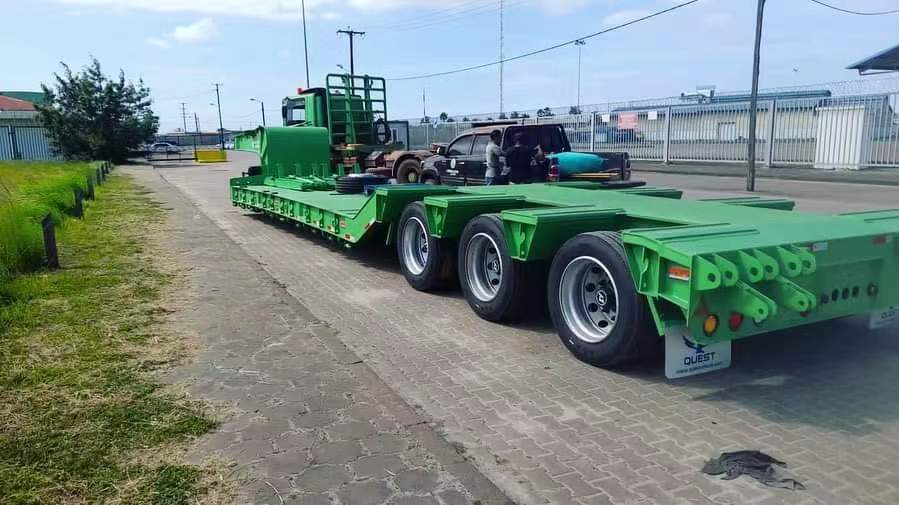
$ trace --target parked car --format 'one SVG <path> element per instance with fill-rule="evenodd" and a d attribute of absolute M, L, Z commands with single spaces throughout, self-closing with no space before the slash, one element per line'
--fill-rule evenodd
<path fill-rule="evenodd" d="M 150 144 L 147 149 L 148 153 L 155 154 L 174 154 L 182 152 L 183 148 L 175 144 L 168 142 L 155 142 L 157 143 Z"/>
<path fill-rule="evenodd" d="M 474 185 L 483 184 L 486 170 L 485 152 L 490 133 L 494 130 L 499 130 L 502 134 L 501 147 L 504 151 L 513 145 L 513 136 L 519 132 L 523 132 L 527 143 L 530 147 L 540 146 L 547 157 L 542 166 L 535 167 L 535 172 L 550 175 L 550 164 L 554 154 L 572 152 L 571 145 L 561 124 L 542 124 L 540 125 L 502 125 L 479 127 L 462 134 L 447 145 L 438 144 L 434 146 L 437 154 L 424 160 L 422 164 L 421 182 L 457 185 Z M 603 160 L 601 168 L 597 172 L 569 175 L 562 174 L 562 179 L 571 180 L 591 180 L 602 178 L 625 180 L 630 180 L 630 164 L 628 152 L 595 152 L 597 153 L 584 153 L 598 156 Z"/>

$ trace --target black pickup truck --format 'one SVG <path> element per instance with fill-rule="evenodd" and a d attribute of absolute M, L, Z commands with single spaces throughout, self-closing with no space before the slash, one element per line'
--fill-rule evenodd
<path fill-rule="evenodd" d="M 456 185 L 475 185 L 484 184 L 486 168 L 486 148 L 492 131 L 499 130 L 502 134 L 501 148 L 505 150 L 513 145 L 513 136 L 519 132 L 523 133 L 524 141 L 529 148 L 539 146 L 546 156 L 542 162 L 535 162 L 533 173 L 538 174 L 538 179 L 551 180 L 629 180 L 631 175 L 629 155 L 625 152 L 607 152 L 583 153 L 597 156 L 603 160 L 598 170 L 582 173 L 556 172 L 553 160 L 555 154 L 571 152 L 571 146 L 561 124 L 514 125 L 503 124 L 477 127 L 460 135 L 447 145 L 437 145 L 436 155 L 423 159 L 420 182 Z"/>

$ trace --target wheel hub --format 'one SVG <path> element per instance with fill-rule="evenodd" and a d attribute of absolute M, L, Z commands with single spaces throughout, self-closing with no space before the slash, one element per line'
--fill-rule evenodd
<path fill-rule="evenodd" d="M 402 240 L 403 262 L 406 268 L 414 275 L 420 275 L 424 270 L 427 264 L 429 251 L 428 236 L 423 222 L 416 217 L 412 217 L 406 223 L 402 232 Z"/>
<path fill-rule="evenodd" d="M 607 304 L 609 300 L 608 295 L 604 289 L 600 289 L 596 291 L 596 301 L 600 308 L 604 308 Z"/>
<path fill-rule="evenodd" d="M 484 233 L 478 233 L 472 237 L 467 247 L 465 262 L 465 273 L 468 285 L 475 297 L 480 301 L 489 302 L 495 298 L 503 279 L 503 272 L 502 263 L 497 245 L 493 238 Z"/>
<path fill-rule="evenodd" d="M 590 343 L 599 343 L 607 337 L 616 325 L 618 310 L 618 294 L 613 277 L 606 267 L 595 258 L 588 256 L 582 256 L 571 261 L 563 271 L 560 284 L 559 299 L 563 316 L 568 326 L 578 339 Z"/>

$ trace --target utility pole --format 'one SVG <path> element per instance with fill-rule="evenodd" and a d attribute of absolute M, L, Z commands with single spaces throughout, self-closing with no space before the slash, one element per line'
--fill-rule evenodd
<path fill-rule="evenodd" d="M 251 98 L 250 101 L 252 101 L 259 102 L 261 106 L 262 120 L 262 126 L 265 127 L 266 123 L 264 101 L 256 99 L 257 98 Z"/>
<path fill-rule="evenodd" d="M 225 149 L 224 134 L 222 118 L 220 98 L 220 91 L 219 89 L 222 84 L 220 83 L 213 83 L 216 90 L 217 104 L 219 120 L 220 125 L 219 129 L 220 143 L 223 150 Z"/>
<path fill-rule="evenodd" d="M 199 122 L 198 117 L 196 112 L 194 113 L 195 133 L 193 143 L 194 153 L 194 157 L 196 160 L 196 154 L 197 150 L 198 140 L 200 136 Z"/>
<path fill-rule="evenodd" d="M 337 34 L 344 34 L 349 37 L 350 59 L 350 74 L 355 76 L 354 67 L 354 37 L 358 35 L 360 36 L 365 35 L 365 32 L 355 31 L 348 26 L 346 30 L 337 30 Z"/>
<path fill-rule="evenodd" d="M 426 124 L 425 131 L 426 139 L 426 145 L 430 146 L 429 137 L 431 124 L 427 116 L 426 103 L 426 91 L 423 87 L 422 94 L 423 110 L 423 114 L 422 123 Z"/>
<path fill-rule="evenodd" d="M 500 0 L 500 29 L 499 34 L 500 50 L 499 81 L 499 110 L 501 116 L 504 111 L 503 94 L 504 62 L 504 1 Z"/>
<path fill-rule="evenodd" d="M 753 193 L 755 189 L 756 163 L 756 136 L 758 89 L 759 70 L 760 62 L 760 50 L 765 0 L 758 0 L 753 64 L 752 77 L 752 83 L 750 103 L 750 110 L 748 140 L 748 166 L 746 186 L 746 190 Z M 773 140 L 769 138 L 769 142 Z"/>
<path fill-rule="evenodd" d="M 186 122 L 187 114 L 186 109 L 187 103 L 183 102 L 180 102 L 181 108 L 181 114 L 183 122 L 183 133 L 185 134 L 187 133 L 187 129 Z"/>
<path fill-rule="evenodd" d="M 582 48 L 585 44 L 584 40 L 577 40 L 573 43 L 577 46 L 578 52 L 578 60 L 577 83 L 577 103 L 576 107 L 579 114 L 581 110 L 580 108 L 581 100 L 581 52 Z"/>
<path fill-rule="evenodd" d="M 306 84 L 306 88 L 310 88 L 309 66 L 308 51 L 307 36 L 306 25 L 305 4 L 305 0 L 301 0 L 302 21 L 303 27 L 303 38 L 304 52 L 305 62 Z"/>

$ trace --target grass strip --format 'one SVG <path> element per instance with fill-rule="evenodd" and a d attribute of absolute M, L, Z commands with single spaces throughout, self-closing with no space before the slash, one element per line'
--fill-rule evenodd
<path fill-rule="evenodd" d="M 79 503 L 188 504 L 203 494 L 203 469 L 165 459 L 166 448 L 213 429 L 215 423 L 204 413 L 202 407 L 165 392 L 148 371 L 177 359 L 177 343 L 161 335 L 162 295 L 176 277 L 159 266 L 158 252 L 147 238 L 164 217 L 164 211 L 124 176 L 112 176 L 90 207 L 85 220 L 70 220 L 59 234 L 62 269 L 21 275 L 0 282 L 0 504 Z"/>
<path fill-rule="evenodd" d="M 0 162 L 0 279 L 8 278 L 16 274 L 34 270 L 40 267 L 44 256 L 40 221 L 48 214 L 52 215 L 55 223 L 61 224 L 66 213 L 74 207 L 74 192 L 76 188 L 87 189 L 87 177 L 95 172 L 95 165 L 90 163 L 50 162 Z"/>

